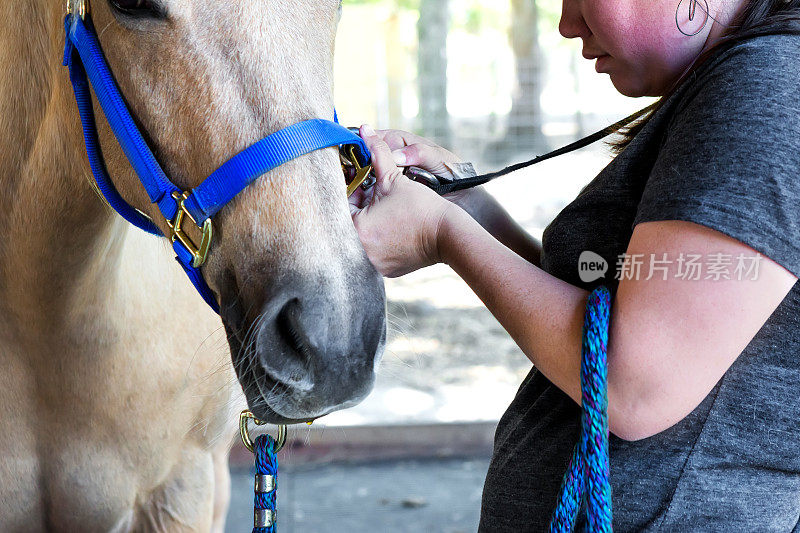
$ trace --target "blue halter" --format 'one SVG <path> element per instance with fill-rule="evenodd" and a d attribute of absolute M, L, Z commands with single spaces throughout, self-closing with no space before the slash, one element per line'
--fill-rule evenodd
<path fill-rule="evenodd" d="M 65 20 L 66 37 L 63 65 L 68 66 L 82 124 L 87 154 L 97 186 L 110 205 L 130 223 L 152 234 L 163 236 L 157 225 L 143 213 L 130 205 L 119 194 L 108 175 L 100 149 L 90 90 L 90 82 L 99 103 L 121 147 L 147 192 L 151 202 L 156 204 L 168 223 L 176 258 L 205 301 L 218 314 L 219 308 L 213 293 L 202 276 L 200 268 L 205 262 L 213 237 L 211 218 L 249 184 L 265 173 L 297 157 L 324 148 L 352 144 L 359 165 L 366 167 L 370 159 L 369 152 L 362 138 L 335 122 L 319 119 L 303 121 L 276 132 L 255 143 L 226 162 L 195 188 L 189 191 L 182 191 L 168 179 L 134 122 L 109 69 L 90 19 L 84 21 L 81 13 L 67 13 Z M 199 245 L 187 235 L 186 218 L 196 227 L 191 232 L 203 234 Z"/>

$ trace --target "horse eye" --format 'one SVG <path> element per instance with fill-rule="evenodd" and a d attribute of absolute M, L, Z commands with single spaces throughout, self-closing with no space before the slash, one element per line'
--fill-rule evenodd
<path fill-rule="evenodd" d="M 127 15 L 140 16 L 164 17 L 165 13 L 162 7 L 154 0 L 110 0 L 111 5 L 118 11 Z"/>

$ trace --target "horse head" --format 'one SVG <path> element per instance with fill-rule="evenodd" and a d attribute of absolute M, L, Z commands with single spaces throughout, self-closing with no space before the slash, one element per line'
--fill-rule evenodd
<path fill-rule="evenodd" d="M 367 258 L 351 222 L 340 161 L 335 147 L 304 155 L 258 178 L 214 216 L 214 241 L 202 274 L 217 298 L 238 377 L 254 415 L 271 423 L 290 423 L 310 420 L 359 402 L 371 390 L 377 365 L 386 343 L 385 295 L 382 279 Z M 90 15 L 114 77 L 148 144 L 171 181 L 184 190 L 191 190 L 228 159 L 266 135 L 308 118 L 333 118 L 332 68 L 335 31 L 341 7 L 339 0 L 285 0 L 222 2 L 187 0 L 91 0 Z M 118 146 L 104 119 L 98 124 L 106 165 L 118 191 L 126 201 L 149 216 L 168 235 L 167 222 L 148 197 Z M 207 312 L 199 298 L 197 312 Z"/>

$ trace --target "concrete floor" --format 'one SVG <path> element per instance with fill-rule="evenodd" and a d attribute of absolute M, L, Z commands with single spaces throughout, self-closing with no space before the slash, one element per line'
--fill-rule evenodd
<path fill-rule="evenodd" d="M 278 523 L 280 533 L 362 533 L 391 532 L 464 533 L 477 531 L 482 488 L 489 461 L 488 457 L 465 459 L 431 460 L 411 460 L 375 463 L 286 466 L 279 472 Z M 232 501 L 225 532 L 240 533 L 252 530 L 253 475 L 250 469 L 232 470 Z"/>

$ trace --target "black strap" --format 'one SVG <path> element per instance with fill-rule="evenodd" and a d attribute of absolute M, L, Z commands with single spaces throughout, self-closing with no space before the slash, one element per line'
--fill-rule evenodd
<path fill-rule="evenodd" d="M 482 185 L 492 180 L 538 163 L 582 148 L 610 135 L 643 115 L 653 107 L 651 105 L 637 111 L 631 115 L 589 136 L 576 141 L 563 147 L 525 162 L 515 164 L 495 172 L 457 180 L 450 182 L 441 182 L 437 185 L 428 184 L 434 191 L 441 195 Z"/>

